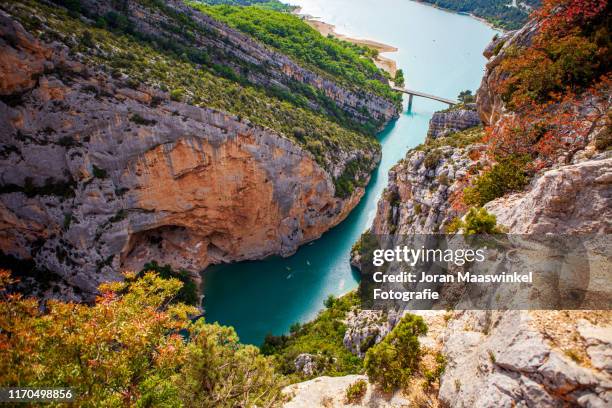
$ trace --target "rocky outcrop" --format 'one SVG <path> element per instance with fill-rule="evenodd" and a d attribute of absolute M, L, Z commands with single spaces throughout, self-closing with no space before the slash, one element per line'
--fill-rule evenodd
<path fill-rule="evenodd" d="M 539 27 L 538 23 L 534 20 L 530 20 L 524 27 L 517 31 L 511 31 L 499 36 L 491 42 L 485 50 L 484 55 L 488 60 L 485 68 L 485 72 L 479 88 L 476 94 L 476 101 L 479 115 L 483 123 L 488 126 L 495 124 L 506 110 L 504 103 L 498 89 L 502 81 L 507 77 L 507 73 L 503 72 L 500 65 L 509 49 L 516 47 L 523 47 L 530 44 Z"/>
<path fill-rule="evenodd" d="M 595 358 L 595 364 L 586 356 L 582 356 L 585 342 L 603 347 L 610 346 L 608 336 L 601 334 L 612 332 L 609 312 L 558 312 L 546 311 L 536 312 L 514 311 L 465 312 L 458 312 L 450 322 L 444 338 L 444 352 L 449 362 L 441 381 L 440 398 L 451 406 L 500 407 L 522 406 L 559 407 L 570 405 L 589 407 L 603 407 L 611 405 L 612 377 L 609 372 L 595 366 L 609 360 Z"/>
<path fill-rule="evenodd" d="M 325 170 L 312 154 L 281 134 L 225 112 L 173 101 L 166 92 L 142 86 L 127 88 L 124 81 L 84 65 L 60 43 L 46 44 L 36 39 L 4 12 L 0 12 L 1 66 L 7 67 L 7 75 L 2 77 L 0 109 L 1 142 L 0 249 L 5 255 L 33 261 L 39 270 L 53 272 L 84 294 L 62 293 L 65 298 L 89 298 L 101 282 L 119 278 L 121 269 L 137 269 L 152 259 L 197 273 L 209 264 L 260 258 L 273 254 L 287 255 L 341 221 L 358 202 L 364 189 L 358 188 L 345 199 L 335 196 L 334 175 L 342 174 L 349 160 L 360 160 L 372 166 L 380 159 L 377 148 L 358 149 L 337 146 Z M 356 176 L 368 179 L 368 169 L 361 168 Z"/>
<path fill-rule="evenodd" d="M 447 111 L 435 112 L 429 122 L 428 138 L 434 139 L 469 128 L 480 125 L 481 121 L 474 104 L 468 104 L 462 109 L 452 109 Z"/>
<path fill-rule="evenodd" d="M 442 404 L 454 407 L 504 407 L 525 406 L 559 407 L 566 406 L 603 407 L 612 404 L 612 378 L 610 368 L 610 334 L 612 330 L 612 313 L 608 311 L 467 311 L 450 312 L 446 327 L 438 333 L 434 340 L 448 361 L 440 382 L 439 398 Z M 587 136 L 589 143 L 585 149 L 537 173 L 524 191 L 509 194 L 488 203 L 485 207 L 510 234 L 610 234 L 612 165 L 610 152 L 595 149 L 596 134 Z M 457 147 L 457 142 L 450 143 L 451 135 L 437 139 L 430 137 L 427 144 L 412 152 L 390 172 L 388 189 L 379 202 L 377 215 L 371 230 L 374 234 L 390 236 L 393 241 L 402 234 L 441 232 L 451 218 L 463 215 L 466 210 L 455 197 L 467 186 L 465 177 L 490 164 L 483 153 L 484 145 L 472 144 Z M 490 58 L 478 97 L 478 113 L 485 124 L 494 125 L 505 112 L 503 101 L 495 89 L 504 76 L 498 67 L 506 48 L 513 44 L 528 44 L 536 28 L 532 23 L 520 31 L 498 38 L 485 53 Z M 609 275 L 591 275 L 585 284 L 590 294 L 608 285 Z M 438 179 L 442 173 L 447 175 L 444 189 Z M 605 258 L 593 256 L 593 262 L 605 262 Z M 434 135 L 439 129 L 436 121 L 432 121 Z"/>
<path fill-rule="evenodd" d="M 294 363 L 295 367 L 297 371 L 305 376 L 310 377 L 314 375 L 318 372 L 317 356 L 307 353 L 301 353 L 295 358 Z"/>
<path fill-rule="evenodd" d="M 505 196 L 488 203 L 485 207 L 497 217 L 498 223 L 507 227 L 512 233 L 523 234 L 608 234 L 612 232 L 612 198 L 609 194 L 612 190 L 612 154 L 607 152 L 596 155 L 589 160 L 547 171 L 535 180 L 528 191 Z"/>
<path fill-rule="evenodd" d="M 348 314 L 345 324 L 347 327 L 343 340 L 344 346 L 354 354 L 363 358 L 367 349 L 378 343 L 396 326 L 402 316 L 392 311 L 388 313 L 382 311 L 372 310 L 354 310 Z"/>
<path fill-rule="evenodd" d="M 482 160 L 480 152 L 485 149 L 483 145 L 472 145 L 467 148 L 458 149 L 447 146 L 443 146 L 429 150 L 414 150 L 408 153 L 405 158 L 389 172 L 389 182 L 385 193 L 379 202 L 376 216 L 372 226 L 371 232 L 377 235 L 423 234 L 441 232 L 444 225 L 461 213 L 460 209 L 452 207 L 458 193 L 465 187 L 464 182 L 469 172 L 478 167 Z"/>
<path fill-rule="evenodd" d="M 386 395 L 375 389 L 374 385 L 367 383 L 366 393 L 360 402 L 350 403 L 347 401 L 346 394 L 348 387 L 358 381 L 367 381 L 367 377 L 363 375 L 351 375 L 340 377 L 330 377 L 326 376 L 295 384 L 288 386 L 283 390 L 290 400 L 283 407 L 288 408 L 336 407 L 350 406 L 351 407 L 367 407 L 396 408 L 405 407 L 410 405 L 410 400 L 398 392 L 392 395 Z"/>

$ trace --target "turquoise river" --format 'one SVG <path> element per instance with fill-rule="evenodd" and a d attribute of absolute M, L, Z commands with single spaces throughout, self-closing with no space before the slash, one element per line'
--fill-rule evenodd
<path fill-rule="evenodd" d="M 386 185 L 388 170 L 403 157 L 409 149 L 423 142 L 426 134 L 429 120 L 434 111 L 444 109 L 444 104 L 415 97 L 411 113 L 405 111 L 399 119 L 389 125 L 378 136 L 382 146 L 382 161 L 373 174 L 364 197 L 346 220 L 315 241 L 300 248 L 296 254 L 288 258 L 272 257 L 265 260 L 213 266 L 204 271 L 204 305 L 207 321 L 234 326 L 242 342 L 260 345 L 266 333 L 281 334 L 287 332 L 291 324 L 311 320 L 323 307 L 323 302 L 330 294 L 341 295 L 357 287 L 359 275 L 349 266 L 349 253 L 353 244 L 364 230 L 370 226 L 375 214 L 378 199 Z M 336 31 L 354 38 L 366 38 L 397 47 L 399 52 L 384 54 L 396 61 L 405 74 L 407 88 L 454 99 L 461 90 L 478 88 L 485 62 L 482 51 L 495 34 L 494 30 L 477 20 L 467 16 L 450 13 L 409 0 L 290 0 L 289 3 L 303 7 L 301 12 L 336 26 Z"/>

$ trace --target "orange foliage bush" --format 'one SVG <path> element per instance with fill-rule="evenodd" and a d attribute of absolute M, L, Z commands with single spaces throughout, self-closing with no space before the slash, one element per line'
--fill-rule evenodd
<path fill-rule="evenodd" d="M 488 144 L 490 152 L 496 157 L 506 157 L 510 155 L 530 155 L 535 159 L 531 167 L 536 170 L 549 165 L 560 156 L 565 156 L 568 162 L 575 152 L 584 148 L 589 141 L 588 137 L 601 127 L 608 126 L 607 118 L 612 102 L 612 80 L 609 75 L 602 78 L 596 85 L 579 95 L 569 92 L 565 94 L 554 94 L 547 103 L 537 104 L 531 104 L 530 108 L 513 114 L 504 116 L 496 125 L 487 129 L 484 141 Z"/>
<path fill-rule="evenodd" d="M 505 116 L 494 126 L 487 129 L 485 139 L 494 158 L 505 157 L 512 155 L 529 155 L 534 159 L 529 168 L 536 170 L 548 166 L 563 155 L 568 162 L 575 152 L 584 148 L 589 141 L 588 137 L 599 127 L 606 126 L 606 117 L 610 107 L 611 81 L 610 68 L 612 45 L 610 29 L 611 19 L 610 6 L 608 0 L 544 0 L 541 8 L 534 12 L 533 18 L 537 20 L 539 27 L 530 44 L 523 47 L 509 47 L 507 54 L 500 64 L 500 68 L 506 75 L 496 89 L 513 113 Z"/>

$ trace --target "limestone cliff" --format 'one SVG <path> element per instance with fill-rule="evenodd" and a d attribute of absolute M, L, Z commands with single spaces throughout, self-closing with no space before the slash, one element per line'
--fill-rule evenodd
<path fill-rule="evenodd" d="M 316 145 L 317 157 L 305 149 L 301 139 L 255 123 L 246 117 L 207 107 L 203 104 L 184 103 L 160 86 L 132 82 L 126 75 L 108 71 L 104 63 L 94 65 L 91 58 L 110 58 L 103 43 L 83 51 L 70 35 L 62 38 L 50 28 L 58 16 L 37 14 L 36 10 L 15 3 L 13 11 L 32 13 L 42 40 L 31 34 L 9 12 L 0 10 L 0 120 L 2 149 L 0 153 L 0 251 L 6 256 L 32 261 L 39 274 L 36 279 L 64 281 L 44 294 L 76 299 L 90 298 L 100 282 L 119 278 L 122 270 L 139 268 L 152 259 L 194 272 L 194 276 L 209 264 L 261 258 L 273 254 L 290 255 L 302 244 L 314 239 L 346 217 L 361 198 L 371 170 L 380 159 L 379 147 L 370 137 L 348 132 L 350 144 L 330 139 Z M 357 109 L 384 123 L 397 113 L 393 104 L 373 95 L 358 95 L 300 67 L 291 60 L 200 14 L 196 19 L 216 30 L 215 41 L 223 36 L 226 52 L 239 53 L 242 58 L 273 65 L 267 75 L 258 71 L 258 79 L 279 80 L 301 77 L 316 82 L 348 111 Z M 129 3 L 137 24 L 153 24 L 149 9 L 138 9 L 139 3 Z M 338 194 L 337 180 L 344 177 L 358 184 L 345 195 Z M 346 130 L 329 123 L 328 134 L 340 138 Z M 91 7 L 107 7 L 111 2 L 92 2 Z M 268 105 L 272 115 L 283 115 L 276 106 Z M 298 136 L 309 137 L 307 123 Z M 182 2 L 171 2 L 172 7 L 183 10 Z"/>
<path fill-rule="evenodd" d="M 480 125 L 481 121 L 477 112 L 475 104 L 469 103 L 470 104 L 461 105 L 451 108 L 447 111 L 435 112 L 429 122 L 428 138 L 433 138 L 433 139 L 463 130 L 472 127 Z"/>
<path fill-rule="evenodd" d="M 499 66 L 505 57 L 508 51 L 516 47 L 525 46 L 531 43 L 534 36 L 538 32 L 539 25 L 535 20 L 531 20 L 523 27 L 520 30 L 507 32 L 502 35 L 495 38 L 486 48 L 483 54 L 488 60 L 485 68 L 485 72 L 479 88 L 476 93 L 478 110 L 481 119 L 485 125 L 493 125 L 498 121 L 502 114 L 506 113 L 505 107 L 501 95 L 497 92 L 496 87 L 507 75 Z"/>

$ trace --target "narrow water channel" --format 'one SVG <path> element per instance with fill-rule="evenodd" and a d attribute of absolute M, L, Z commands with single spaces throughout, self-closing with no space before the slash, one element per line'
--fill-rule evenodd
<path fill-rule="evenodd" d="M 361 233 L 369 227 L 375 215 L 377 201 L 386 185 L 388 170 L 403 157 L 409 149 L 423 142 L 426 135 L 429 120 L 434 111 L 444 109 L 447 105 L 415 97 L 411 113 L 406 111 L 406 102 L 402 116 L 378 135 L 382 148 L 382 161 L 373 174 L 364 198 L 345 221 L 325 234 L 318 240 L 304 246 L 293 256 L 288 258 L 272 257 L 265 260 L 213 266 L 204 271 L 204 285 L 206 320 L 233 326 L 244 343 L 260 344 L 267 333 L 280 334 L 287 332 L 291 324 L 312 319 L 323 306 L 323 301 L 329 294 L 342 295 L 357 286 L 358 276 L 351 268 L 349 262 L 350 249 Z M 399 51 L 388 55 L 405 71 L 406 87 L 453 99 L 461 90 L 478 88 L 485 62 L 482 51 L 496 32 L 482 22 L 467 16 L 450 13 L 409 0 L 288 0 L 287 2 L 302 7 L 302 13 L 317 17 L 336 26 L 336 31 L 357 38 L 367 38 L 397 47 Z"/>

